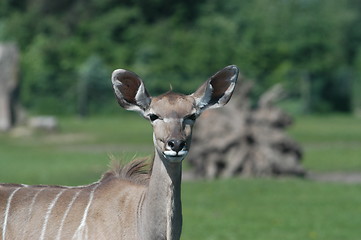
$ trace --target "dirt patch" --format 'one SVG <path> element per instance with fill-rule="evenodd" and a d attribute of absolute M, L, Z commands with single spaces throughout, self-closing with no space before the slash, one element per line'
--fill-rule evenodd
<path fill-rule="evenodd" d="M 62 144 L 67 143 L 65 144 L 81 142 L 86 141 L 91 141 L 95 139 L 95 137 L 89 134 L 71 133 L 67 133 L 65 134 L 50 134 L 43 137 L 42 140 L 48 143 L 57 144 Z"/>
<path fill-rule="evenodd" d="M 332 182 L 351 183 L 361 183 L 361 172 L 308 172 L 306 176 L 306 178 L 311 180 L 325 182 Z"/>
<path fill-rule="evenodd" d="M 82 144 L 80 145 L 75 145 L 62 147 L 62 150 L 71 152 L 74 151 L 82 151 L 86 152 L 99 153 L 103 152 L 105 153 L 124 152 L 132 152 L 149 153 L 149 155 L 152 155 L 154 150 L 153 146 L 149 145 L 135 145 L 113 144 Z"/>

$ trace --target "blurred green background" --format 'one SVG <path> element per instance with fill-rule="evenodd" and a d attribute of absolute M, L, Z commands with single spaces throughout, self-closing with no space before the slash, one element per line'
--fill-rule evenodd
<path fill-rule="evenodd" d="M 110 80 L 111 71 L 119 67 L 132 70 L 142 77 L 151 94 L 156 95 L 168 90 L 170 83 L 176 91 L 189 93 L 216 71 L 230 64 L 238 65 L 245 76 L 255 81 L 254 99 L 275 83 L 282 83 L 289 93 L 289 98 L 280 105 L 296 116 L 296 123 L 289 131 L 290 135 L 303 146 L 305 153 L 303 164 L 307 170 L 322 173 L 332 172 L 353 173 L 361 172 L 361 120 L 356 117 L 361 111 L 361 0 L 201 0 L 197 1 L 183 0 L 166 1 L 162 0 L 135 1 L 97 0 L 0 0 L 0 42 L 15 42 L 21 51 L 20 84 L 17 94 L 21 105 L 31 114 L 53 114 L 59 118 L 60 131 L 50 134 L 42 132 L 31 134 L 12 132 L 0 134 L 0 181 L 33 184 L 55 184 L 78 185 L 96 181 L 107 168 L 110 154 L 127 162 L 135 156 L 149 156 L 152 152 L 152 129 L 146 121 L 137 115 L 120 110 L 113 96 Z M 361 214 L 361 183 L 317 182 L 306 179 L 276 179 L 223 179 L 208 181 L 184 182 L 182 186 L 184 229 L 182 236 L 183 240 L 206 239 L 261 239 L 289 240 L 310 239 L 339 240 L 360 238 Z M 77 118 L 78 114 L 88 118 Z"/>
<path fill-rule="evenodd" d="M 21 86 L 19 93 L 21 103 L 33 113 L 64 114 L 114 112 L 113 98 L 109 92 L 110 86 L 109 77 L 113 69 L 122 68 L 134 71 L 144 79 L 151 93 L 155 95 L 169 89 L 169 82 L 176 91 L 189 93 L 213 73 L 227 65 L 238 64 L 245 76 L 257 81 L 255 96 L 279 81 L 290 91 L 290 108 L 297 112 L 358 112 L 361 107 L 361 69 L 361 2 L 356 0 L 230 0 L 226 2 L 219 0 L 175 0 L 171 1 L 159 0 L 138 1 L 132 0 L 60 0 L 56 1 L 38 0 L 1 0 L 0 5 L 0 42 L 12 41 L 18 44 L 21 51 Z M 87 103 L 85 109 L 81 104 Z"/>

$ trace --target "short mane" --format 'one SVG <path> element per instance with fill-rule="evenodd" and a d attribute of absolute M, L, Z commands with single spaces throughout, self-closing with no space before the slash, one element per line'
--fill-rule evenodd
<path fill-rule="evenodd" d="M 149 157 L 135 159 L 125 165 L 121 165 L 119 161 L 112 160 L 112 165 L 110 170 L 104 174 L 100 180 L 102 182 L 106 181 L 112 178 L 116 178 L 124 180 L 140 185 L 148 185 L 150 177 L 152 171 L 153 161 L 149 161 Z"/>

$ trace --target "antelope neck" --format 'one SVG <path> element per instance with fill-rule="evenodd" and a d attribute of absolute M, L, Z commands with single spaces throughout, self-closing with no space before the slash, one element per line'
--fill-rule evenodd
<path fill-rule="evenodd" d="M 182 168 L 181 163 L 171 163 L 163 157 L 163 155 L 156 150 L 154 160 L 152 174 L 150 178 L 148 189 L 146 191 L 143 204 L 140 231 L 142 233 L 142 239 L 179 239 L 181 232 L 182 223 L 181 194 L 181 172 Z"/>

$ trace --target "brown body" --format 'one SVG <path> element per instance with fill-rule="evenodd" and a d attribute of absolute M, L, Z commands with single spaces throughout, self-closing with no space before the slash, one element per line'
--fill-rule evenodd
<path fill-rule="evenodd" d="M 45 186 L 14 186 L 0 185 L 0 210 L 3 215 L 0 215 L 0 224 L 4 239 L 120 239 L 139 239 L 136 229 L 129 226 L 130 223 L 134 223 L 137 218 L 139 204 L 141 197 L 144 193 L 146 188 L 144 185 L 135 184 L 115 177 L 87 186 L 74 188 Z M 7 228 L 5 234 L 3 228 Z M 138 202 L 133 201 L 138 198 Z"/>
<path fill-rule="evenodd" d="M 56 186 L 32 186 L 12 184 L 0 184 L 0 236 L 2 240 L 13 239 L 86 239 L 161 240 L 180 240 L 182 225 L 181 192 L 181 181 L 182 161 L 188 153 L 190 147 L 193 123 L 203 110 L 222 106 L 227 103 L 232 94 L 239 70 L 234 66 L 229 66 L 218 72 L 208 80 L 192 95 L 185 95 L 169 92 L 161 96 L 152 98 L 145 89 L 143 82 L 135 73 L 120 69 L 113 72 L 112 79 L 114 89 L 119 104 L 126 109 L 139 112 L 146 118 L 150 120 L 154 130 L 153 139 L 155 150 L 154 158 L 151 164 L 151 170 L 144 172 L 145 163 L 141 161 L 134 161 L 123 167 L 107 173 L 98 182 L 85 186 L 76 187 Z"/>

